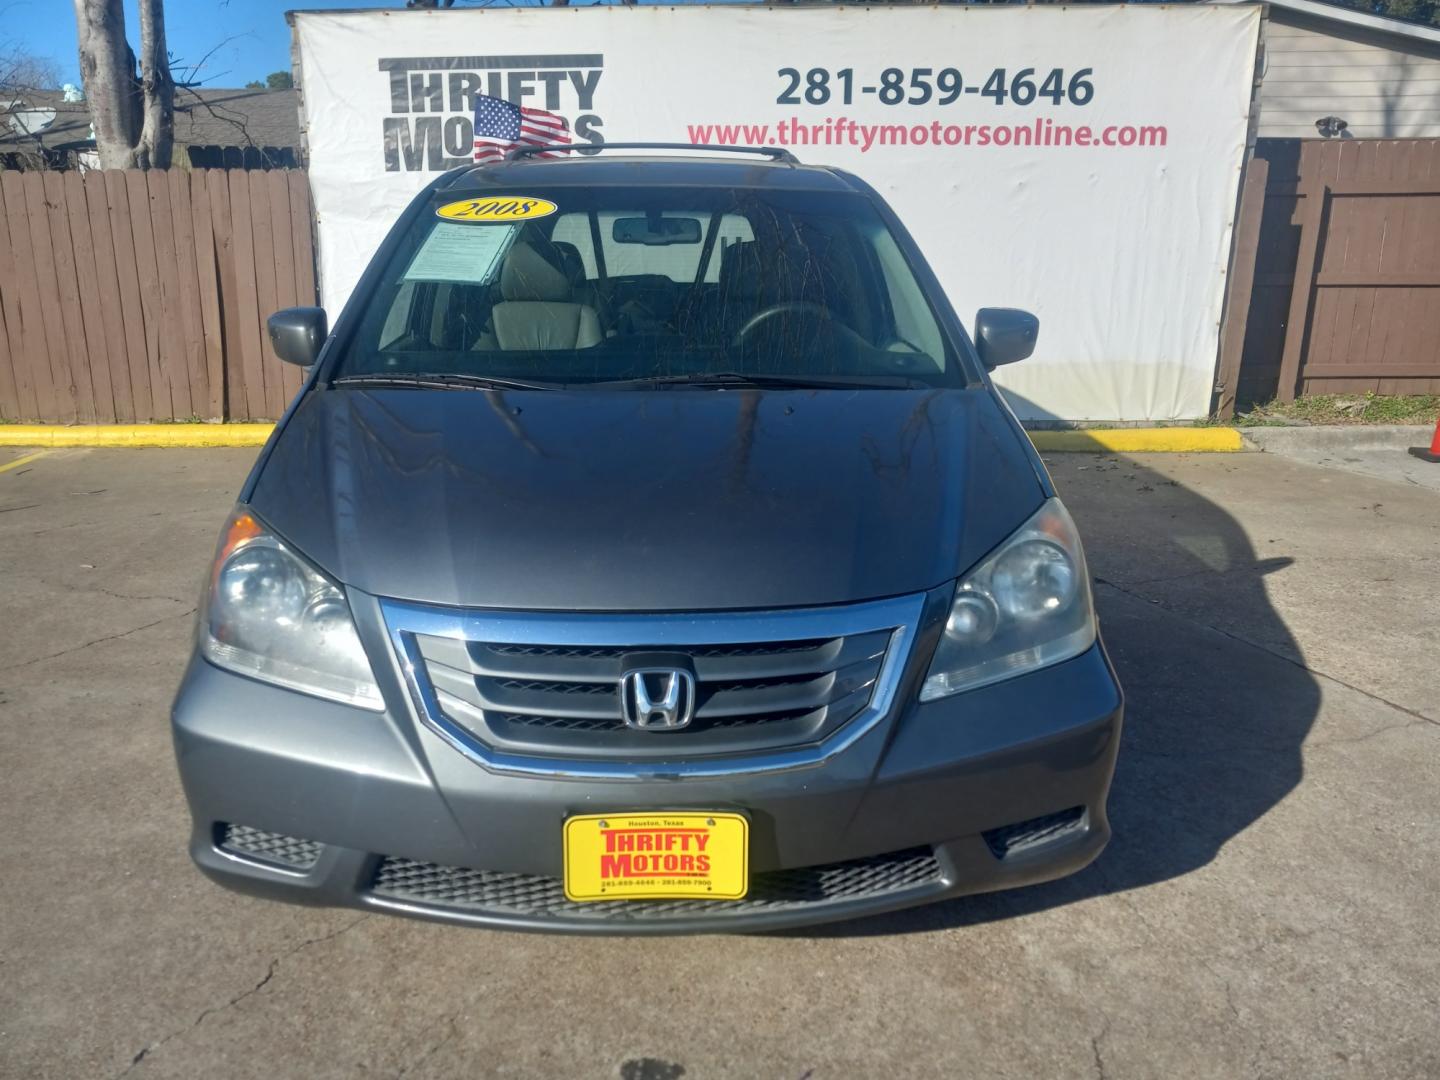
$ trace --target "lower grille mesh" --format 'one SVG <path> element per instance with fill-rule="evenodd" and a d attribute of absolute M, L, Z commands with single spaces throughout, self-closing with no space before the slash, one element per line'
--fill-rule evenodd
<path fill-rule="evenodd" d="M 1074 807 L 1061 812 L 1009 825 L 985 832 L 984 839 L 996 858 L 1003 858 L 1057 839 L 1072 831 L 1083 828 L 1084 807 Z"/>
<path fill-rule="evenodd" d="M 693 915 L 775 911 L 863 898 L 873 898 L 940 882 L 940 870 L 932 850 L 927 847 L 816 867 L 759 873 L 753 876 L 748 897 L 737 901 L 684 900 L 573 902 L 567 899 L 560 878 L 469 869 L 390 857 L 380 860 L 372 886 L 374 895 L 419 903 L 525 915 L 591 918 L 613 921 L 672 918 Z"/>
<path fill-rule="evenodd" d="M 218 847 L 253 858 L 302 869 L 314 866 L 321 854 L 322 847 L 320 843 L 241 825 L 223 824 L 218 827 Z"/>

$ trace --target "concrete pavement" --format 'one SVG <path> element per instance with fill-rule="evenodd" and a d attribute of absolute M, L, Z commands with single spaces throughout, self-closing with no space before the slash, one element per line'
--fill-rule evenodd
<path fill-rule="evenodd" d="M 228 894 L 202 879 L 185 858 L 187 820 L 170 753 L 165 713 L 189 646 L 196 596 L 218 528 L 254 453 L 247 450 L 59 450 L 0 474 L 0 984 L 0 1077 L 622 1077 L 628 1080 L 884 1076 L 1149 1077 L 1408 1077 L 1440 1074 L 1440 690 L 1433 671 L 1440 652 L 1440 500 L 1423 489 L 1294 463 L 1272 455 L 1054 457 L 1051 468 L 1086 538 L 1105 634 L 1129 697 L 1127 728 L 1111 805 L 1116 840 L 1095 865 L 1067 881 L 797 935 L 729 938 L 577 940 L 447 928 L 374 915 L 287 907 Z M 0 449 L 0 469 L 26 452 Z"/>
<path fill-rule="evenodd" d="M 1334 426 L 1258 427 L 1243 429 L 1243 439 L 1248 446 L 1308 464 L 1348 471 L 1378 479 L 1410 484 L 1440 492 L 1440 464 L 1420 459 L 1410 453 L 1411 449 L 1429 449 L 1434 435 L 1434 425 L 1351 425 Z"/>

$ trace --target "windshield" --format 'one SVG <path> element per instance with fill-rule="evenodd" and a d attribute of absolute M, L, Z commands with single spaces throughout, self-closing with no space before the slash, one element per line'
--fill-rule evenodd
<path fill-rule="evenodd" d="M 868 386 L 953 385 L 962 382 L 945 336 L 900 247 L 868 198 L 850 194 L 739 189 L 602 187 L 489 193 L 458 202 L 453 194 L 417 219 L 391 259 L 334 376 L 341 380 L 435 376 L 427 386 L 493 379 L 540 384 L 622 384 L 628 381 L 728 384 L 739 380 Z M 496 206 L 510 221 L 486 217 Z"/>

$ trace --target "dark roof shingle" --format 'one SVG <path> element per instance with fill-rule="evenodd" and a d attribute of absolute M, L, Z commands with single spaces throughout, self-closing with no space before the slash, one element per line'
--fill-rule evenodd
<path fill-rule="evenodd" d="M 175 109 L 175 146 L 218 146 L 300 148 L 299 106 L 297 90 L 272 90 L 183 88 L 176 90 Z M 91 119 L 85 102 L 65 102 L 60 91 L 24 91 L 11 95 L 23 102 L 25 107 L 56 110 L 56 119 L 39 133 L 39 142 L 48 149 L 64 149 L 91 142 Z M 0 112 L 0 147 L 34 144 L 34 138 L 15 129 Z"/>

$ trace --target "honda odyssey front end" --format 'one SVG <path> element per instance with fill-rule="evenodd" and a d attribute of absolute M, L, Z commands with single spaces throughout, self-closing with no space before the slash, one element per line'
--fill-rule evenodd
<path fill-rule="evenodd" d="M 1088 864 L 1109 839 L 1105 805 L 1121 727 L 1122 696 L 1099 638 L 1084 555 L 1074 524 L 986 370 L 1030 352 L 1035 320 L 1016 311 L 982 310 L 972 344 L 905 230 L 875 193 L 852 176 L 781 159 L 764 163 L 685 159 L 516 160 L 454 171 L 421 192 L 378 253 L 332 333 L 318 309 L 292 309 L 271 321 L 277 352 L 313 372 L 257 463 L 221 536 L 193 655 L 173 709 L 174 741 L 193 820 L 191 856 L 221 884 L 278 899 L 381 910 L 459 923 L 564 931 L 685 932 L 775 928 L 841 919 L 1057 877 Z"/>

